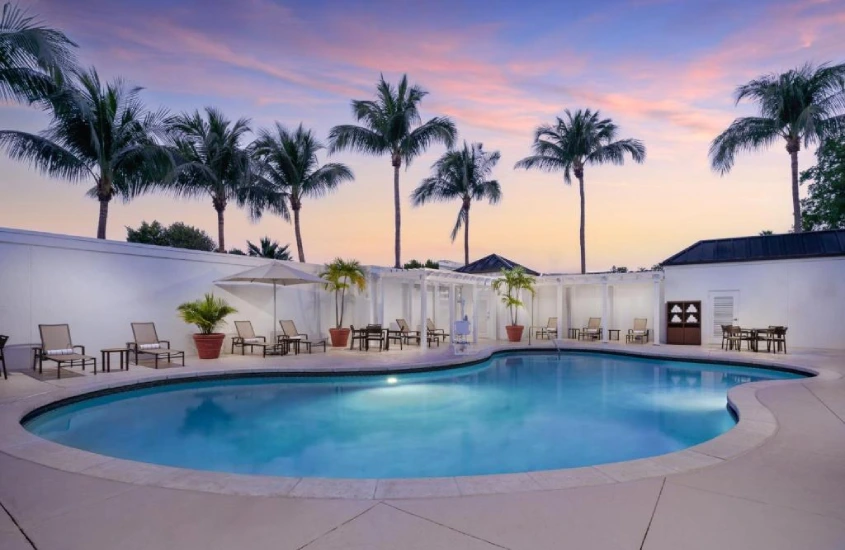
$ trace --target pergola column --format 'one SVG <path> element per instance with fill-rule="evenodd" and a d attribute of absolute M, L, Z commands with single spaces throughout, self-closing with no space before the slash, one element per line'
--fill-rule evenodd
<path fill-rule="evenodd" d="M 420 281 L 420 348 L 424 350 L 428 348 L 426 321 L 427 315 L 427 287 L 426 274 L 423 270 Z"/>
<path fill-rule="evenodd" d="M 608 295 L 609 285 L 606 277 L 602 277 L 602 320 L 601 324 L 602 332 L 602 343 L 608 343 L 608 329 L 610 328 L 608 322 L 608 316 L 609 312 L 608 307 Z"/>
<path fill-rule="evenodd" d="M 447 331 L 450 335 L 450 341 L 454 341 L 455 312 L 455 284 L 450 284 L 448 288 L 449 290 L 449 326 Z"/>
<path fill-rule="evenodd" d="M 563 302 L 564 298 L 564 291 L 563 280 L 562 278 L 558 280 L 557 291 L 557 339 L 563 339 L 563 326 L 564 304 Z"/>
<path fill-rule="evenodd" d="M 476 344 L 478 340 L 478 289 L 477 285 L 473 282 L 472 289 L 473 308 L 472 319 L 472 343 Z"/>
<path fill-rule="evenodd" d="M 378 323 L 384 326 L 385 322 L 385 281 L 384 277 L 379 277 L 378 310 Z"/>
<path fill-rule="evenodd" d="M 659 277 L 654 277 L 653 282 L 653 320 L 651 329 L 653 337 L 652 342 L 653 345 L 660 345 L 661 313 L 662 308 L 660 292 L 660 286 L 661 282 Z"/>

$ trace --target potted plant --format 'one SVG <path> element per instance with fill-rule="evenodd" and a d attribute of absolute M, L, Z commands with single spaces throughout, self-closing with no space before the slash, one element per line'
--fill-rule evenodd
<path fill-rule="evenodd" d="M 225 334 L 214 331 L 223 323 L 226 316 L 238 312 L 235 308 L 231 307 L 222 298 L 215 298 L 213 294 L 207 292 L 203 299 L 184 303 L 178 306 L 177 310 L 181 318 L 187 323 L 196 325 L 200 331 L 199 335 L 194 333 L 193 337 L 200 359 L 215 359 L 219 357 Z"/>
<path fill-rule="evenodd" d="M 503 269 L 501 278 L 495 280 L 492 285 L 493 289 L 501 295 L 502 302 L 509 310 L 511 323 L 505 327 L 510 342 L 517 342 L 521 341 L 524 329 L 524 326 L 518 324 L 518 309 L 524 305 L 520 298 L 520 294 L 522 290 L 527 290 L 533 297 L 535 278 L 526 274 L 524 268 L 518 267 L 509 270 Z"/>
<path fill-rule="evenodd" d="M 359 262 L 355 260 L 345 260 L 337 258 L 332 262 L 327 264 L 320 275 L 326 282 L 324 288 L 335 294 L 336 323 L 334 328 L 329 329 L 332 346 L 337 347 L 343 347 L 347 345 L 350 332 L 350 329 L 343 326 L 343 320 L 346 294 L 347 290 L 353 291 L 356 287 L 360 292 L 366 288 L 366 276 Z"/>

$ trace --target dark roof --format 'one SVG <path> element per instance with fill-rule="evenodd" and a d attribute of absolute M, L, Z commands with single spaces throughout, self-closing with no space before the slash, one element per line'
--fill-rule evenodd
<path fill-rule="evenodd" d="M 535 271 L 496 254 L 491 254 L 457 269 L 454 271 L 463 273 L 476 274 L 499 273 L 503 269 L 512 269 L 515 267 L 522 267 L 528 275 L 537 276 L 540 274 Z"/>
<path fill-rule="evenodd" d="M 766 261 L 788 259 L 839 256 L 845 255 L 845 230 L 830 230 L 811 232 L 708 240 L 700 241 L 664 261 L 663 266 L 754 261 Z"/>

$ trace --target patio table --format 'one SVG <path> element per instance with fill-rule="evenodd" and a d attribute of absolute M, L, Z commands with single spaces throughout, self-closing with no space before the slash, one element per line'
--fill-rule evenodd
<path fill-rule="evenodd" d="M 759 337 L 762 336 L 768 335 L 770 328 L 741 328 L 741 334 L 748 343 L 749 349 L 755 352 L 759 352 Z M 745 337 L 747 334 L 747 340 Z"/>

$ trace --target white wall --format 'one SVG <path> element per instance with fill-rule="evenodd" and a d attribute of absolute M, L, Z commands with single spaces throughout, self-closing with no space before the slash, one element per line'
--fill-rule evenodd
<path fill-rule="evenodd" d="M 257 334 L 269 336 L 273 333 L 272 286 L 256 284 L 215 284 L 219 279 L 268 262 L 264 259 L 14 230 L 0 229 L 0 334 L 10 335 L 8 346 L 24 346 L 39 342 L 38 324 L 69 323 L 74 343 L 85 345 L 89 353 L 96 353 L 102 348 L 123 345 L 132 339 L 130 323 L 134 321 L 154 321 L 161 339 L 171 339 L 173 347 L 195 353 L 191 337 L 195 330 L 176 315 L 177 304 L 199 298 L 207 291 L 225 299 L 238 310 L 223 329 L 228 335 L 234 333 L 233 320 L 251 320 Z M 298 329 L 314 338 L 323 338 L 334 321 L 334 298 L 319 285 L 279 287 L 277 297 L 278 319 L 294 319 Z M 366 323 L 370 319 L 365 296 L 352 296 L 343 325 Z M 308 264 L 293 264 L 301 270 L 316 274 L 322 266 Z"/>
<path fill-rule="evenodd" d="M 766 327 L 770 325 L 784 325 L 788 327 L 787 342 L 789 347 L 845 349 L 845 258 L 828 258 L 775 261 L 665 267 L 665 301 L 701 300 L 703 312 L 702 338 L 704 343 L 713 343 L 710 327 L 712 318 L 711 306 L 708 302 L 708 294 L 714 291 L 739 291 L 738 307 L 735 315 L 737 324 L 746 327 Z"/>

